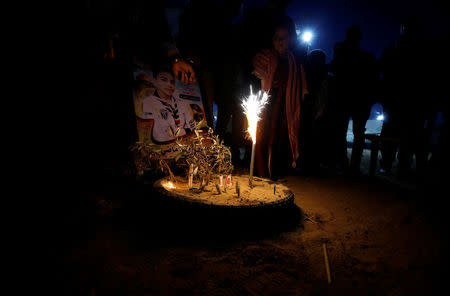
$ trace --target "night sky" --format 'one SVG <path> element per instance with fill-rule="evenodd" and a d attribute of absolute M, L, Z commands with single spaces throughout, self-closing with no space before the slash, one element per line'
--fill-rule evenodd
<path fill-rule="evenodd" d="M 363 33 L 362 47 L 373 52 L 379 58 L 384 48 L 395 41 L 399 34 L 401 20 L 408 15 L 416 15 L 422 17 L 428 33 L 438 35 L 450 30 L 448 19 L 449 10 L 444 8 L 444 1 L 430 0 L 426 1 L 410 0 L 370 0 L 366 1 L 348 0 L 292 0 L 287 12 L 301 28 L 306 27 L 315 33 L 311 49 L 319 48 L 325 51 L 329 61 L 332 57 L 333 44 L 344 39 L 346 30 L 350 26 L 356 24 L 361 26 Z M 187 0 L 166 0 L 169 18 L 173 27 L 180 9 L 186 5 Z M 262 5 L 267 1 L 261 0 L 244 0 L 246 7 L 257 7 Z"/>

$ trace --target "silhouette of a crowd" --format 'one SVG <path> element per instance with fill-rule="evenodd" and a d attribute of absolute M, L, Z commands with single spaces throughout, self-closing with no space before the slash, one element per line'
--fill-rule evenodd
<path fill-rule="evenodd" d="M 396 166 L 401 177 L 411 175 L 413 162 L 417 175 L 423 176 L 430 172 L 440 176 L 448 167 L 448 110 L 445 104 L 446 76 L 437 74 L 448 68 L 448 60 L 441 60 L 427 46 L 431 42 L 418 18 L 409 17 L 401 24 L 401 33 L 396 42 L 385 49 L 380 59 L 360 45 L 364 35 L 359 26 L 351 26 L 347 31 L 345 40 L 335 44 L 331 63 L 327 64 L 326 53 L 319 49 L 309 51 L 298 41 L 294 21 L 285 13 L 290 0 L 269 0 L 263 7 L 243 9 L 242 0 L 190 0 L 179 18 L 179 31 L 175 39 L 171 34 L 165 14 L 163 1 L 120 1 L 118 8 L 109 10 L 110 15 L 94 11 L 97 6 L 91 5 L 87 18 L 92 24 L 85 41 L 88 49 L 88 65 L 100 75 L 89 79 L 87 94 L 95 101 L 92 105 L 99 112 L 90 112 L 81 125 L 86 141 L 94 141 L 95 150 L 85 151 L 87 166 L 97 163 L 96 171 L 108 166 L 122 169 L 131 156 L 127 148 L 135 139 L 132 99 L 129 90 L 130 73 L 133 62 L 137 55 L 151 65 L 163 60 L 171 63 L 175 75 L 187 83 L 197 81 L 201 87 L 207 122 L 232 149 L 235 165 L 248 164 L 250 156 L 251 142 L 246 137 L 246 121 L 240 106 L 240 99 L 249 93 L 249 86 L 266 91 L 270 94 L 270 103 L 264 110 L 257 137 L 256 175 L 277 179 L 291 173 L 319 174 L 324 170 L 359 175 L 364 150 L 367 146 L 366 125 L 373 105 L 378 102 L 383 106 L 384 120 L 379 140 L 381 147 L 380 173 L 392 175 Z M 444 121 L 436 146 L 429 145 L 437 115 L 443 114 Z M 350 118 L 353 124 L 353 140 L 349 159 L 348 154 L 347 132 Z M 446 53 L 447 35 L 433 42 L 441 44 L 441 51 Z M 214 119 L 213 104 L 217 105 L 217 123 Z M 112 130 L 103 127 L 105 117 Z M 111 46 L 115 54 L 111 58 Z"/>

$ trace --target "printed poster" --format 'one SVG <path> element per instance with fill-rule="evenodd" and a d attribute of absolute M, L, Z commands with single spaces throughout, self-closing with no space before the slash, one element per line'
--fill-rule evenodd
<path fill-rule="evenodd" d="M 191 84 L 184 84 L 176 78 L 170 67 L 166 65 L 160 66 L 153 69 L 149 69 L 142 65 L 136 65 L 134 73 L 134 84 L 133 96 L 139 141 L 157 144 L 162 146 L 168 159 L 174 157 L 177 153 L 175 142 L 177 137 L 188 137 L 192 136 L 195 127 L 205 128 L 207 127 L 200 89 L 197 83 Z"/>

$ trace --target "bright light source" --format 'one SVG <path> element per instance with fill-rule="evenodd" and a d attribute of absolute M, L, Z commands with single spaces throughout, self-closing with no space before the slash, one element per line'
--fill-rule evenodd
<path fill-rule="evenodd" d="M 257 94 L 253 94 L 251 85 L 250 87 L 250 95 L 248 98 L 244 98 L 242 102 L 242 106 L 244 110 L 244 114 L 246 115 L 248 123 L 248 131 L 253 142 L 252 147 L 250 166 L 249 182 L 249 186 L 253 189 L 253 174 L 255 151 L 257 124 L 260 119 L 261 112 L 263 108 L 268 102 L 268 93 L 259 91 Z"/>
<path fill-rule="evenodd" d="M 162 184 L 162 185 L 165 189 L 171 191 L 169 190 L 174 189 L 176 188 L 174 184 L 170 181 L 167 182 Z"/>
<path fill-rule="evenodd" d="M 268 103 L 268 95 L 265 91 L 262 94 L 260 90 L 257 94 L 253 94 L 251 86 L 250 88 L 250 95 L 248 98 L 244 98 L 242 102 L 242 106 L 244 110 L 244 114 L 247 116 L 248 124 L 248 131 L 252 139 L 253 143 L 256 143 L 256 134 L 257 124 L 260 119 L 260 115 L 264 106 Z"/>
<path fill-rule="evenodd" d="M 378 115 L 376 119 L 380 121 L 383 121 L 384 119 L 384 115 L 382 114 L 380 115 Z"/>
<path fill-rule="evenodd" d="M 312 40 L 313 34 L 309 31 L 305 31 L 302 36 L 302 40 L 307 43 L 308 43 Z"/>

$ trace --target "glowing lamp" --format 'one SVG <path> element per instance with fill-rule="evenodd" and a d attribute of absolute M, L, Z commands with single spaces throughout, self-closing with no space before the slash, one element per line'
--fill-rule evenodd
<path fill-rule="evenodd" d="M 305 31 L 302 35 L 302 40 L 307 43 L 310 43 L 313 37 L 313 34 L 309 31 Z"/>

